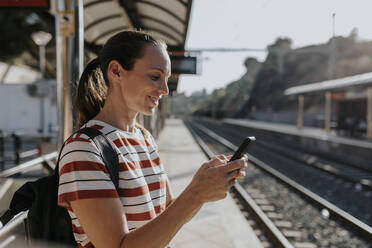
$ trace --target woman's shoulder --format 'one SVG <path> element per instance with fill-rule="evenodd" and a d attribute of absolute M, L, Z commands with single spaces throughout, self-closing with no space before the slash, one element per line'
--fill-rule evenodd
<path fill-rule="evenodd" d="M 98 148 L 92 139 L 87 135 L 83 133 L 76 132 L 70 136 L 65 142 L 63 148 L 62 146 L 60 157 L 60 161 L 64 160 L 66 159 L 63 158 L 68 157 L 71 159 L 76 159 L 88 156 L 93 154 L 96 157 L 100 158 L 100 152 Z"/>

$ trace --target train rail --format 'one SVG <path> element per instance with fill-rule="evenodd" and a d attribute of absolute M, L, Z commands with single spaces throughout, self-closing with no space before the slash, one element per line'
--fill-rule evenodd
<path fill-rule="evenodd" d="M 317 154 L 307 151 L 300 147 L 271 136 L 259 130 L 255 130 L 254 133 L 261 138 L 257 142 L 260 146 L 280 154 L 289 158 L 300 162 L 306 165 L 354 184 L 358 187 L 371 191 L 372 189 L 372 168 L 367 168 L 348 161 L 343 161 L 339 159 L 335 159 L 334 157 L 330 158 L 325 155 Z"/>
<path fill-rule="evenodd" d="M 251 148 L 250 152 L 276 169 L 307 188 L 343 209 L 347 212 L 371 226 L 372 226 L 372 217 L 368 205 L 372 205 L 372 192 L 367 188 L 358 183 L 352 182 L 327 171 L 324 172 L 318 168 L 301 161 L 302 156 L 306 162 L 313 161 L 313 163 L 325 163 L 326 166 L 333 169 L 336 164 L 331 159 L 316 161 L 312 155 L 304 153 L 300 153 L 290 147 L 287 147 L 287 143 L 282 142 L 277 143 L 272 139 L 268 139 L 255 129 L 251 129 L 228 125 L 220 122 L 204 121 L 197 122 L 212 129 L 220 135 L 233 142 L 239 142 L 244 135 L 256 135 L 258 142 Z M 367 172 L 356 171 L 352 168 L 338 164 L 338 171 L 358 177 L 371 178 L 371 174 Z M 276 149 L 270 149 L 272 146 L 279 147 L 280 152 Z M 281 140 L 285 140 L 287 136 L 277 137 Z M 280 163 L 275 162 L 280 160 Z"/>
<path fill-rule="evenodd" d="M 269 174 L 286 187 L 291 189 L 291 192 L 296 192 L 297 195 L 307 200 L 307 204 L 310 203 L 318 209 L 319 214 L 319 218 L 325 218 L 325 216 L 341 224 L 345 225 L 347 230 L 351 230 L 352 234 L 350 236 L 360 235 L 364 241 L 361 242 L 371 241 L 372 233 L 372 228 L 364 223 L 318 195 L 297 183 L 257 158 L 250 154 L 250 162 L 262 170 Z M 186 124 L 193 133 L 198 142 L 203 139 L 199 136 L 209 137 L 206 139 L 211 139 L 230 150 L 235 150 L 237 146 L 204 126 L 193 122 L 186 122 Z M 257 199 L 260 204 L 264 206 L 264 210 L 269 211 L 269 216 L 275 219 L 282 214 L 273 212 L 274 208 L 267 205 L 268 201 L 262 198 L 262 194 L 258 188 L 252 189 L 243 184 L 244 185 L 235 187 L 234 192 L 241 200 L 245 198 L 241 195 L 249 195 L 246 190 L 251 191 L 252 194 L 260 196 Z M 283 237 L 287 237 L 296 236 L 296 231 L 288 231 L 288 228 L 292 226 L 291 222 L 280 220 L 276 220 L 271 223 L 275 223 L 280 226 L 276 229 L 284 229 Z M 309 240 L 304 239 L 300 242 L 301 238 L 293 239 L 294 247 L 314 247 Z M 278 239 L 271 237 L 275 234 L 270 234 L 270 240 L 273 240 L 278 248 Z M 243 205 L 250 206 L 245 199 Z M 265 227 L 265 233 L 269 233 L 267 227 Z M 260 224 L 266 226 L 262 221 Z M 252 213 L 253 209 L 248 212 Z M 299 219 L 294 220 L 299 222 Z M 214 143 L 211 140 L 210 143 Z M 255 217 L 256 220 L 259 217 Z M 321 244 L 316 245 L 321 246 Z"/>

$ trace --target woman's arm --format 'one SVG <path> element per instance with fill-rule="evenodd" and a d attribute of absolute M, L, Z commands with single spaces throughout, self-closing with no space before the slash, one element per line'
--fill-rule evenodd
<path fill-rule="evenodd" d="M 167 179 L 166 185 L 167 189 L 166 203 L 166 207 L 170 206 L 170 204 L 176 199 L 173 196 L 173 194 L 169 180 Z M 201 208 L 198 208 L 194 210 L 193 213 L 192 213 L 187 221 L 187 222 L 191 220 L 197 213 L 200 209 Z"/>
<path fill-rule="evenodd" d="M 140 248 L 155 247 L 164 248 L 170 241 L 183 224 L 187 222 L 201 206 L 202 204 L 194 199 L 195 197 L 189 191 L 185 190 L 162 214 L 143 226 L 129 233 L 125 218 L 118 218 L 123 216 L 121 201 L 117 198 L 101 198 L 76 200 L 71 202 L 71 206 L 73 210 L 84 230 L 95 247 L 99 248 L 104 247 L 119 247 L 122 238 L 125 238 L 121 246 L 127 248 L 142 247 Z"/>
<path fill-rule="evenodd" d="M 246 167 L 246 159 L 237 160 L 231 163 L 227 163 L 218 158 L 214 158 L 210 162 L 203 164 L 187 187 L 160 215 L 143 226 L 133 231 L 129 232 L 125 218 L 121 218 L 124 214 L 122 211 L 121 201 L 117 198 L 91 199 L 82 199 L 74 201 L 70 203 L 73 210 L 88 237 L 97 248 L 109 247 L 142 248 L 163 248 L 168 244 L 177 232 L 187 221 L 193 217 L 205 202 L 214 201 L 224 198 L 231 187 L 236 181 L 236 178 L 242 176 L 238 169 Z"/>

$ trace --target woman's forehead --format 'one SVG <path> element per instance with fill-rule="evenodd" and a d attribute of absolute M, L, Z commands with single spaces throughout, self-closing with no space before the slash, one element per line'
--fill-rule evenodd
<path fill-rule="evenodd" d="M 136 61 L 136 64 L 138 64 L 138 66 L 143 66 L 148 68 L 146 69 L 156 69 L 156 68 L 163 71 L 164 73 L 168 73 L 170 70 L 170 60 L 167 52 L 163 47 L 159 46 L 158 46 L 149 45 L 145 47 L 144 56 Z"/>

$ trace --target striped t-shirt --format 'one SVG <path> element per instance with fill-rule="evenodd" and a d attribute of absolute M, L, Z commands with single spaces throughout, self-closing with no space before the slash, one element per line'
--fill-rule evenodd
<path fill-rule="evenodd" d="M 144 136 L 141 131 L 136 127 L 132 133 L 123 131 L 104 122 L 96 120 L 91 120 L 83 127 L 93 127 L 98 129 L 111 140 L 114 148 L 118 154 L 119 160 L 119 196 L 111 179 L 109 173 L 103 162 L 101 155 L 95 144 L 89 137 L 84 134 L 76 134 L 67 140 L 65 147 L 62 151 L 59 166 L 59 171 L 60 179 L 59 183 L 58 200 L 59 205 L 66 206 L 72 220 L 72 227 L 75 239 L 79 247 L 93 247 L 93 246 L 68 203 L 77 199 L 98 198 L 114 198 L 119 197 L 123 207 L 129 230 L 133 230 L 143 225 L 154 218 L 164 210 L 166 206 L 166 184 L 167 178 L 160 160 L 156 144 L 151 134 L 147 131 L 147 140 Z"/>

